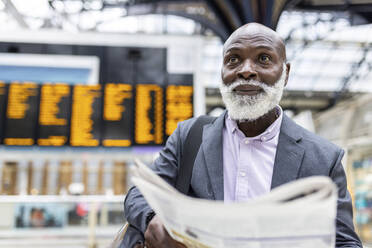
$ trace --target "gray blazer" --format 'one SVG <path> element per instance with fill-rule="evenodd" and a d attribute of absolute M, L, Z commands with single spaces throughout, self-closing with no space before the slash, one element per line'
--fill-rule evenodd
<path fill-rule="evenodd" d="M 302 128 L 284 115 L 281 127 L 275 160 L 271 188 L 277 187 L 285 183 L 301 178 L 317 175 L 329 176 L 338 185 L 339 193 L 337 216 L 337 222 L 336 247 L 363 247 L 354 230 L 352 212 L 352 202 L 347 187 L 345 173 L 341 161 L 344 153 L 342 149 L 331 143 Z M 212 123 L 204 126 L 201 146 L 196 157 L 192 175 L 189 195 L 200 198 L 215 200 L 224 200 L 222 136 L 226 111 L 220 116 Z M 193 118 L 180 123 L 174 133 L 170 136 L 156 161 L 152 164 L 152 169 L 174 187 L 183 145 L 188 132 L 197 118 Z M 129 191 L 124 203 L 125 216 L 129 223 L 133 225 L 144 233 L 146 229 L 146 217 L 151 209 L 137 189 L 133 187 Z"/>

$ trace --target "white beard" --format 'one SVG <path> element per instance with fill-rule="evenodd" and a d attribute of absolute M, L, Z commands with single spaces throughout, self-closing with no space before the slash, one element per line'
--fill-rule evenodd
<path fill-rule="evenodd" d="M 283 63 L 283 68 L 281 76 L 279 80 L 272 86 L 268 86 L 267 84 L 254 80 L 249 80 L 239 79 L 235 81 L 231 84 L 227 86 L 223 83 L 220 87 L 220 91 L 224 102 L 228 111 L 229 116 L 234 120 L 242 121 L 246 120 L 251 121 L 255 120 L 264 115 L 277 106 L 281 100 L 285 84 L 286 74 L 286 67 Z M 249 85 L 258 86 L 262 88 L 264 92 L 258 94 L 253 96 L 245 95 L 239 95 L 233 91 L 238 85 Z"/>

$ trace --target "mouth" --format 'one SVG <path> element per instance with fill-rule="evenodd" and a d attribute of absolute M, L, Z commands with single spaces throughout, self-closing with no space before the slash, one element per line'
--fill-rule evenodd
<path fill-rule="evenodd" d="M 257 86 L 249 85 L 240 85 L 233 89 L 233 93 L 234 92 L 240 95 L 246 95 L 253 96 L 259 94 L 263 92 L 263 89 Z"/>

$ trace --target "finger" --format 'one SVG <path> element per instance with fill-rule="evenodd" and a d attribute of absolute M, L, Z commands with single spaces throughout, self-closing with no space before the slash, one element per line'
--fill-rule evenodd
<path fill-rule="evenodd" d="M 179 248 L 187 248 L 186 245 L 182 244 L 184 243 L 177 242 L 176 247 Z"/>
<path fill-rule="evenodd" d="M 154 246 L 153 246 L 147 242 L 145 242 L 145 246 L 143 247 L 148 248 L 154 248 Z"/>
<path fill-rule="evenodd" d="M 164 237 L 161 240 L 162 247 L 167 248 L 171 247 L 174 248 L 187 248 L 186 246 L 181 243 L 177 241 L 172 238 L 164 227 L 163 228 Z"/>
<path fill-rule="evenodd" d="M 152 248 L 169 248 L 169 242 L 164 241 L 165 238 L 166 240 L 165 234 L 162 227 L 159 228 L 158 226 L 154 225 L 150 227 L 149 227 L 147 233 L 146 231 L 145 239 L 147 244 Z"/>
<path fill-rule="evenodd" d="M 182 243 L 177 241 L 173 239 L 171 240 L 173 240 L 173 244 L 172 247 L 179 248 L 187 248 L 187 246 Z"/>
<path fill-rule="evenodd" d="M 157 247 L 157 245 L 158 241 L 157 241 L 154 236 L 150 231 L 145 237 L 145 242 L 146 248 L 153 248 Z"/>
<path fill-rule="evenodd" d="M 149 225 L 148 230 L 146 230 L 145 235 L 145 240 L 151 245 L 155 245 L 157 244 L 163 239 L 164 235 L 162 232 L 162 228 L 160 226 L 160 228 L 156 225 Z"/>
<path fill-rule="evenodd" d="M 156 215 L 150 222 L 145 233 L 145 240 L 149 247 L 158 248 L 171 248 L 178 247 L 174 240 L 170 236 L 160 220 Z M 182 248 L 185 246 L 181 246 Z"/>

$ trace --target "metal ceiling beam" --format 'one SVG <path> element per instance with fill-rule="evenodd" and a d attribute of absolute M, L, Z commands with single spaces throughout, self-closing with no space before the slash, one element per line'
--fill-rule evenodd
<path fill-rule="evenodd" d="M 273 14 L 278 15 L 278 9 L 280 13 L 282 4 L 290 0 L 141 0 L 115 1 L 101 0 L 103 4 L 103 8 L 116 6 L 128 9 L 128 15 L 137 14 L 130 12 L 137 10 L 136 6 L 148 6 L 151 10 L 147 13 L 159 13 L 158 8 L 169 4 L 178 5 L 191 5 L 196 3 L 200 3 L 206 6 L 206 11 L 212 13 L 216 20 L 212 20 L 202 15 L 198 16 L 191 13 L 182 14 L 180 9 L 162 8 L 179 16 L 190 17 L 213 31 L 224 41 L 239 27 L 249 22 L 258 22 L 273 28 L 276 26 L 276 18 L 273 19 Z M 89 1 L 87 0 L 76 0 L 79 1 Z M 53 2 L 55 0 L 49 0 L 49 2 Z M 138 12 L 147 12 L 142 10 L 141 10 Z M 211 20 L 211 24 L 207 22 Z"/>
<path fill-rule="evenodd" d="M 229 34 L 230 34 L 235 30 L 228 19 L 225 15 L 224 11 L 222 10 L 215 0 L 204 0 L 204 1 L 214 14 L 221 24 L 221 28 L 222 28 Z M 223 41 L 225 41 L 224 39 Z"/>
<path fill-rule="evenodd" d="M 252 10 L 250 1 L 246 0 L 240 0 L 243 13 L 244 13 L 244 17 L 243 22 L 246 23 L 247 23 L 254 19 L 253 18 Z"/>
<path fill-rule="evenodd" d="M 263 24 L 270 27 L 271 28 L 273 28 L 272 18 L 273 12 L 274 2 L 276 1 L 272 0 L 266 0 L 265 2 L 261 1 L 261 3 L 265 3 L 265 5 L 260 5 L 262 6 L 261 15 L 263 12 L 263 17 L 262 22 Z"/>
<path fill-rule="evenodd" d="M 218 5 L 224 13 L 226 17 L 229 21 L 229 23 L 233 30 L 234 30 L 241 26 L 243 23 L 239 16 L 239 12 L 237 8 L 236 7 L 235 1 L 225 0 L 214 0 Z"/>
<path fill-rule="evenodd" d="M 243 0 L 237 0 L 235 1 L 231 1 L 231 3 L 236 12 L 239 19 L 242 24 L 245 24 L 246 22 L 245 14 L 244 9 L 242 5 L 242 2 L 247 2 Z"/>
<path fill-rule="evenodd" d="M 154 3 L 150 4 L 139 4 L 131 5 L 127 7 L 128 15 L 132 16 L 137 15 L 151 14 L 173 15 L 183 17 L 193 20 L 198 23 L 199 23 L 204 27 L 211 30 L 213 32 L 222 40 L 226 40 L 230 34 L 226 29 L 222 28 L 222 25 L 218 19 L 213 21 L 205 16 L 197 14 L 191 14 L 186 12 L 181 10 L 183 9 L 177 10 L 173 10 L 169 8 L 163 8 L 159 5 L 155 6 Z M 144 6 L 138 10 L 137 9 L 138 6 Z M 158 1 L 163 3 L 165 1 Z M 144 7 L 149 6 L 146 8 Z M 196 1 L 193 2 L 196 3 Z"/>
<path fill-rule="evenodd" d="M 225 40 L 229 37 L 229 33 L 222 29 L 220 24 L 215 24 L 203 17 L 198 15 L 194 15 L 188 14 L 184 12 L 170 11 L 164 11 L 163 14 L 180 16 L 183 17 L 194 20 L 195 21 L 201 24 L 202 26 L 207 28 L 214 32 L 221 40 Z"/>
<path fill-rule="evenodd" d="M 29 26 L 25 21 L 23 17 L 18 11 L 17 9 L 11 1 L 12 0 L 2 0 L 3 4 L 4 2 L 5 10 L 13 16 L 16 21 L 20 26 L 20 27 L 25 28 L 29 28 Z"/>
<path fill-rule="evenodd" d="M 307 5 L 302 2 L 301 2 L 294 7 L 297 8 L 305 10 L 309 10 L 326 11 L 348 11 L 370 13 L 372 12 L 372 0 L 370 4 L 349 4 L 329 5 Z"/>
<path fill-rule="evenodd" d="M 366 58 L 370 48 L 370 46 L 365 46 L 363 49 L 363 53 L 361 57 L 358 62 L 352 64 L 351 69 L 349 73 L 350 74 L 343 78 L 342 82 L 342 86 L 340 90 L 335 92 L 334 91 L 334 95 L 332 99 L 330 99 L 328 106 L 321 110 L 326 110 L 332 107 L 337 103 L 338 103 L 341 98 L 348 92 L 349 92 L 349 88 L 355 78 L 358 77 L 357 73 L 358 69 L 362 66 L 362 64 L 366 63 Z"/>

